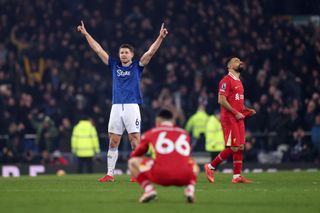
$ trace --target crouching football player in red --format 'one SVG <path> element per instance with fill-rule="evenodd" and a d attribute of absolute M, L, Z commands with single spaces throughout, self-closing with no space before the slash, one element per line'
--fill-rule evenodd
<path fill-rule="evenodd" d="M 174 126 L 174 121 L 173 114 L 167 110 L 162 110 L 157 114 L 156 121 L 156 127 L 148 131 L 142 136 L 140 145 L 132 152 L 128 165 L 130 172 L 137 180 L 139 184 L 144 190 L 144 194 L 140 197 L 139 202 L 144 203 L 148 202 L 156 198 L 157 193 L 152 183 L 164 186 L 185 186 L 184 194 L 188 203 L 193 203 L 195 198 L 194 194 L 195 190 L 195 186 L 199 169 L 196 163 L 190 156 L 191 150 L 189 134 L 184 130 L 178 127 Z M 152 152 L 152 158 L 144 157 L 144 154 L 149 150 L 149 146 Z"/>

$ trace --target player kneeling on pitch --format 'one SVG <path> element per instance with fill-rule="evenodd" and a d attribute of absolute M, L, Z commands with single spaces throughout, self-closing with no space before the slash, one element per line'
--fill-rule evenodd
<path fill-rule="evenodd" d="M 195 198 L 194 194 L 199 168 L 195 162 L 190 156 L 191 150 L 189 134 L 183 129 L 175 126 L 174 118 L 172 112 L 164 109 L 157 114 L 156 121 L 156 127 L 148 131 L 142 136 L 140 145 L 132 152 L 128 165 L 130 172 L 137 180 L 139 184 L 144 190 L 144 194 L 140 197 L 139 202 L 144 203 L 148 202 L 156 198 L 157 193 L 152 183 L 164 186 L 185 186 L 184 194 L 188 203 L 193 203 Z M 149 146 L 152 153 L 152 158 L 144 157 L 144 154 L 148 152 Z"/>

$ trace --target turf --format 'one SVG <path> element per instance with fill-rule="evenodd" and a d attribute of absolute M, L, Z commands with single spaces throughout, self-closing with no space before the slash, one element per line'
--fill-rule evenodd
<path fill-rule="evenodd" d="M 185 213 L 190 212 L 198 212 L 196 213 L 208 212 L 212 213 L 219 212 L 252 212 L 256 213 L 297 212 L 308 212 L 306 213 L 320 212 L 320 172 L 280 172 L 276 173 L 250 173 L 245 176 L 255 180 L 255 184 L 230 184 L 231 174 L 216 173 L 216 183 L 210 185 L 205 178 L 204 174 L 200 174 L 197 187 L 196 200 L 196 204 L 186 204 L 183 195 L 183 189 L 176 187 L 157 187 L 158 193 L 158 199 L 147 204 L 139 204 L 137 201 L 142 192 L 137 183 L 129 183 L 129 176 L 116 176 L 116 182 L 112 183 L 98 183 L 97 180 L 101 174 L 87 175 L 67 175 L 62 177 L 54 176 L 23 177 L 15 178 L 0 178 L 0 212 L 22 212 L 26 213 L 31 212 L 104 212 L 116 213 L 120 212 L 131 213 L 139 212 L 158 213 L 181 212 Z"/>

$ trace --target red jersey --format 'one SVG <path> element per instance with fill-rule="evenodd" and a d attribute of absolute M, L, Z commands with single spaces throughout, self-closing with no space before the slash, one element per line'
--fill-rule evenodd
<path fill-rule="evenodd" d="M 132 152 L 131 157 L 143 156 L 147 152 L 150 146 L 152 153 L 154 161 L 153 169 L 161 173 L 174 174 L 178 170 L 182 170 L 189 169 L 191 164 L 191 160 L 190 155 L 191 151 L 190 138 L 189 134 L 183 129 L 178 127 L 173 126 L 171 123 L 164 122 L 161 126 L 152 129 L 148 131 L 142 136 L 141 141 L 138 147 Z"/>
<path fill-rule="evenodd" d="M 225 96 L 228 102 L 234 110 L 239 111 L 237 112 L 243 113 L 244 111 L 244 89 L 241 80 L 236 77 L 231 73 L 230 72 L 220 81 L 219 86 L 219 90 L 218 94 L 221 95 Z M 234 116 L 231 112 L 226 109 L 221 105 L 221 118 L 234 118 Z"/>

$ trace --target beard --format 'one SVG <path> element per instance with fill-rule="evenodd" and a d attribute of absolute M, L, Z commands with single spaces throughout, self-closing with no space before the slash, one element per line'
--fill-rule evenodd
<path fill-rule="evenodd" d="M 244 69 L 244 64 L 242 63 L 240 63 L 238 67 L 235 68 L 235 71 L 239 73 L 241 73 Z"/>

